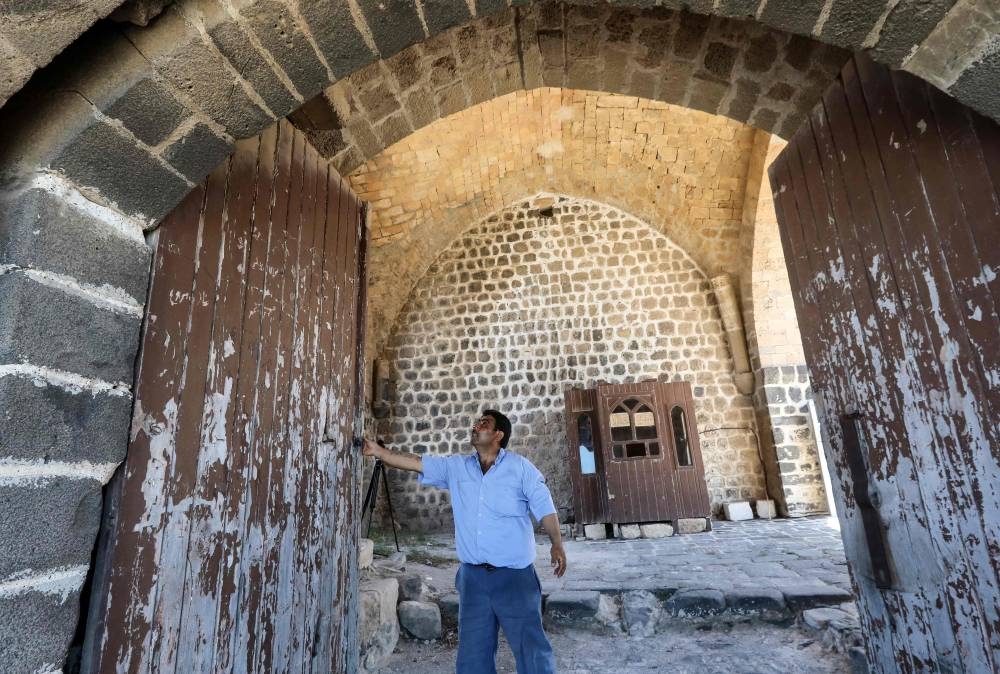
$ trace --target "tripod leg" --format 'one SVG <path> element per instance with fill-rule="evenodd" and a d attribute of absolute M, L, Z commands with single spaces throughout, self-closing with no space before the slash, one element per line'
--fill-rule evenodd
<path fill-rule="evenodd" d="M 366 537 L 370 537 L 370 530 L 373 522 L 375 509 L 377 504 L 377 495 L 379 480 L 380 482 L 383 466 L 380 460 L 374 466 L 371 486 L 373 498 L 372 498 L 368 525 L 366 533 Z"/>
<path fill-rule="evenodd" d="M 388 483 L 388 475 L 386 472 L 384 483 L 386 497 L 387 501 L 388 509 L 396 547 L 398 552 L 400 552 L 400 548 L 396 531 L 396 526 L 392 507 L 390 490 Z"/>

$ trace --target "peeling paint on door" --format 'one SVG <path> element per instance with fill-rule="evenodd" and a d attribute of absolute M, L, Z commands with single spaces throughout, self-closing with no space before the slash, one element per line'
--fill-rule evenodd
<path fill-rule="evenodd" d="M 283 121 L 257 138 L 239 142 L 234 153 L 160 225 L 137 380 L 134 419 L 110 550 L 95 587 L 94 601 L 103 602 L 103 621 L 88 626 L 84 672 L 354 672 L 358 666 L 357 622 L 358 457 L 351 440 L 359 428 L 363 337 L 364 208 L 342 179 L 290 124 Z"/>

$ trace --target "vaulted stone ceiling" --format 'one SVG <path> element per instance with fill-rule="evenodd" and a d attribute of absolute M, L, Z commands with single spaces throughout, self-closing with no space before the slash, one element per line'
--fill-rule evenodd
<path fill-rule="evenodd" d="M 708 274 L 728 271 L 737 274 L 748 261 L 741 251 L 740 240 L 748 167 L 752 153 L 769 135 L 727 118 L 645 99 L 568 89 L 543 88 L 502 96 L 437 121 L 399 141 L 356 169 L 349 177 L 353 188 L 368 204 L 373 246 L 370 269 L 370 333 L 375 347 L 383 341 L 413 286 L 438 256 L 462 231 L 501 209 L 540 191 L 592 198 L 614 206 L 648 222 L 687 251 Z"/>

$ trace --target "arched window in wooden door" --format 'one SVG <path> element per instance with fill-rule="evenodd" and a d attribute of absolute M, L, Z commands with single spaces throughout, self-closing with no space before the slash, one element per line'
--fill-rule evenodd
<path fill-rule="evenodd" d="M 680 405 L 675 405 L 671 410 L 671 422 L 678 463 L 679 467 L 687 467 L 693 465 L 686 416 L 684 409 Z"/>
<path fill-rule="evenodd" d="M 608 420 L 612 444 L 612 457 L 617 460 L 645 458 L 659 455 L 660 451 L 654 413 L 650 405 L 638 399 L 630 398 L 619 403 L 613 409 Z"/>

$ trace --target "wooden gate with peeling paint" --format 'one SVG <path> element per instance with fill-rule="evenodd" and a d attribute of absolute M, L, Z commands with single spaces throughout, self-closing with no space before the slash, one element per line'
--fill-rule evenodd
<path fill-rule="evenodd" d="M 82 669 L 97 672 L 354 672 L 357 668 L 358 455 L 351 440 L 359 432 L 364 312 L 366 230 L 362 205 L 344 181 L 289 123 L 283 121 L 256 138 L 238 143 L 234 154 L 186 198 L 158 229 L 146 323 L 137 374 L 135 411 L 130 445 L 104 556 L 96 575 Z"/>
<path fill-rule="evenodd" d="M 1000 671 L 1000 276 L 1000 128 L 914 77 L 855 57 L 769 171 L 803 341 L 826 435 L 829 464 L 836 467 L 838 509 L 852 576 L 858 591 L 870 662 L 876 672 L 960 672 L 975 674 Z"/>

